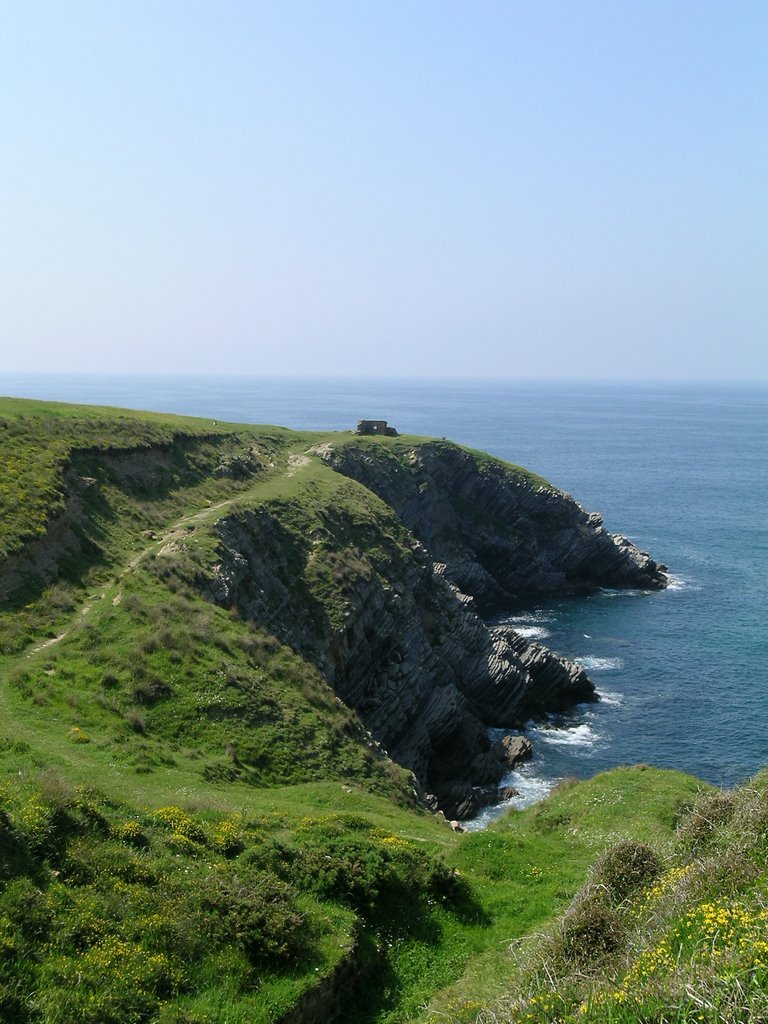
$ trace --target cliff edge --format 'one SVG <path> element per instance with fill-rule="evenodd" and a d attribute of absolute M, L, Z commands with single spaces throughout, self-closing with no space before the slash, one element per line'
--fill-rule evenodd
<path fill-rule="evenodd" d="M 412 772 L 425 802 L 453 817 L 472 817 L 481 802 L 499 798 L 498 782 L 519 750 L 490 744 L 488 726 L 519 728 L 528 717 L 597 698 L 584 670 L 497 622 L 500 613 L 547 596 L 585 593 L 600 587 L 661 588 L 665 569 L 623 537 L 612 534 L 568 496 L 529 472 L 445 441 L 383 436 L 323 435 L 114 410 L 3 400 L 0 421 L 0 455 L 9 472 L 0 499 L 3 527 L 0 543 L 0 650 L 25 658 L 75 636 L 92 615 L 93 604 L 142 568 L 168 592 L 181 587 L 193 602 L 203 596 L 277 638 L 303 660 L 305 700 L 321 672 L 326 703 L 353 709 L 369 734 L 349 715 L 350 741 L 385 751 Z M 261 764 L 239 752 L 244 773 L 276 780 L 291 776 L 264 740 Z M 306 733 L 307 755 L 326 756 L 327 734 L 318 719 Z M 165 665 L 156 687 L 171 701 L 178 670 Z M 253 734 L 275 735 L 258 716 L 247 724 Z M 191 657 L 188 675 L 194 686 L 206 685 Z M 133 675 L 146 672 L 146 656 L 139 654 Z M 265 675 L 264 686 L 281 680 Z"/>
<path fill-rule="evenodd" d="M 623 536 L 606 532 L 599 514 L 586 512 L 576 501 L 532 473 L 450 443 L 434 441 L 410 445 L 377 446 L 356 442 L 324 450 L 323 456 L 335 470 L 364 484 L 395 510 L 401 520 L 427 548 L 434 560 L 446 564 L 448 577 L 486 612 L 507 606 L 511 601 L 538 596 L 588 593 L 602 587 L 660 589 L 666 586 L 665 569 Z"/>
<path fill-rule="evenodd" d="M 487 617 L 532 596 L 584 593 L 602 586 L 659 589 L 666 583 L 663 567 L 624 538 L 606 532 L 598 515 L 589 515 L 574 500 L 533 475 L 449 443 L 373 440 L 324 443 L 307 453 L 335 472 L 305 486 L 301 501 L 279 499 L 223 517 L 217 525 L 218 559 L 205 585 L 208 596 L 276 634 L 320 669 L 341 699 L 356 710 L 373 737 L 399 763 L 412 770 L 422 788 L 449 817 L 468 818 L 496 795 L 496 785 L 506 769 L 505 752 L 488 741 L 487 726 L 519 726 L 528 716 L 597 698 L 584 670 L 504 626 L 490 625 Z"/>

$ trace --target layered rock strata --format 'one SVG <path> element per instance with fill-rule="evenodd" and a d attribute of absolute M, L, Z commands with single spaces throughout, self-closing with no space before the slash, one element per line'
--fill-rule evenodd
<path fill-rule="evenodd" d="M 598 586 L 663 586 L 663 574 L 654 561 L 605 529 L 567 496 L 514 475 L 499 463 L 482 461 L 451 445 L 423 444 L 396 458 L 378 446 L 350 446 L 322 453 L 329 464 L 362 485 L 367 516 L 339 501 L 314 512 L 315 526 L 301 521 L 301 508 L 276 504 L 226 517 L 218 523 L 218 560 L 206 585 L 210 597 L 269 630 L 320 668 L 339 697 L 357 712 L 367 728 L 393 759 L 410 769 L 449 818 L 472 817 L 509 766 L 508 752 L 490 744 L 487 726 L 517 727 L 530 715 L 597 698 L 584 670 L 506 627 L 488 625 L 479 613 L 532 593 L 571 593 Z"/>
<path fill-rule="evenodd" d="M 574 499 L 531 474 L 449 443 L 427 442 L 407 447 L 378 447 L 354 443 L 326 449 L 319 453 L 337 471 L 362 483 L 395 510 L 404 525 L 425 545 L 432 558 L 446 565 L 449 578 L 465 593 L 474 597 L 483 611 L 501 608 L 522 597 L 587 593 L 601 587 L 663 588 L 666 584 L 665 569 L 626 538 L 606 531 L 599 514 L 586 512 Z"/>

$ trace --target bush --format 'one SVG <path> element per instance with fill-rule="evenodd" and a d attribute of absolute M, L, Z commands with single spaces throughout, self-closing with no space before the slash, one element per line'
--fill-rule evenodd
<path fill-rule="evenodd" d="M 139 1024 L 156 1011 L 161 1000 L 173 994 L 178 984 L 178 975 L 167 956 L 150 952 L 138 944 L 128 942 L 116 936 L 107 936 L 97 945 L 78 955 L 53 957 L 46 962 L 41 972 L 42 988 L 34 1002 L 42 1021 L 60 1024 Z M 76 976 L 77 986 L 71 983 Z"/>
<path fill-rule="evenodd" d="M 227 857 L 235 857 L 244 850 L 244 842 L 241 827 L 238 821 L 224 819 L 215 825 L 212 829 L 210 842 L 213 849 L 217 852 Z"/>
<path fill-rule="evenodd" d="M 305 916 L 295 903 L 295 892 L 291 887 L 272 874 L 249 869 L 248 865 L 239 865 L 228 870 L 221 870 L 205 879 L 202 900 L 203 907 L 216 915 L 221 929 L 221 939 L 234 941 L 243 948 L 251 963 L 296 960 L 302 948 L 302 934 L 305 924 Z"/>
<path fill-rule="evenodd" d="M 17 834 L 5 809 L 0 808 L 0 883 L 5 879 L 13 876 L 26 868 L 29 861 L 29 853 Z"/>
<path fill-rule="evenodd" d="M 149 840 L 138 821 L 130 820 L 114 828 L 114 833 L 117 838 L 128 844 L 138 848 L 147 848 L 149 845 Z"/>
<path fill-rule="evenodd" d="M 305 828 L 302 847 L 298 850 L 291 870 L 299 885 L 326 899 L 340 899 L 359 912 L 368 915 L 381 909 L 386 902 L 407 900 L 412 907 L 426 898 L 437 897 L 459 903 L 467 899 L 466 887 L 461 879 L 440 860 L 428 854 L 403 837 L 372 828 L 367 818 L 351 815 L 340 815 L 331 820 L 312 822 Z"/>
<path fill-rule="evenodd" d="M 9 882 L 0 898 L 0 912 L 22 936 L 26 941 L 41 940 L 47 937 L 52 917 L 51 909 L 44 893 L 27 878 L 22 877 Z"/>
<path fill-rule="evenodd" d="M 352 833 L 346 835 L 312 836 L 300 852 L 296 867 L 301 887 L 309 890 L 326 899 L 340 898 L 361 912 L 371 911 L 378 901 L 382 888 L 395 879 L 391 867 L 391 858 L 386 850 L 379 847 L 364 834 Z"/>
<path fill-rule="evenodd" d="M 594 894 L 588 892 L 585 897 L 573 905 L 562 919 L 551 943 L 551 953 L 558 960 L 571 964 L 584 964 L 603 957 L 613 952 L 620 947 L 623 937 L 623 928 L 617 912 L 600 901 Z"/>
<path fill-rule="evenodd" d="M 595 863 L 592 873 L 592 882 L 606 891 L 613 902 L 620 903 L 639 890 L 646 887 L 661 873 L 662 863 L 656 852 L 647 844 L 627 840 L 618 843 L 606 851 Z"/>
<path fill-rule="evenodd" d="M 730 821 L 734 812 L 734 796 L 728 791 L 715 791 L 700 798 L 688 814 L 681 821 L 677 829 L 677 835 L 683 846 L 691 852 L 695 852 L 707 846 L 717 828 Z"/>
<path fill-rule="evenodd" d="M 134 686 L 131 696 L 135 703 L 147 706 L 152 706 L 160 700 L 171 696 L 174 692 L 173 688 L 163 680 L 156 678 L 152 678 L 141 682 Z"/>
<path fill-rule="evenodd" d="M 147 728 L 145 717 L 138 711 L 131 709 L 124 716 L 126 722 L 130 729 L 140 735 L 146 734 Z"/>
<path fill-rule="evenodd" d="M 61 862 L 61 877 L 70 885 L 78 886 L 90 884 L 97 880 L 120 880 L 127 883 L 154 884 L 157 879 L 153 862 L 142 855 L 129 849 L 116 837 L 112 840 L 101 838 L 95 841 L 90 837 L 81 837 L 71 841 Z"/>
<path fill-rule="evenodd" d="M 186 812 L 175 806 L 168 806 L 157 809 L 153 815 L 156 822 L 163 826 L 174 834 L 183 836 L 194 843 L 205 843 L 205 835 L 201 826 Z"/>
<path fill-rule="evenodd" d="M 72 789 L 57 770 L 50 768 L 46 768 L 38 773 L 35 780 L 40 794 L 40 798 L 45 805 L 56 810 L 64 810 L 69 804 L 73 795 Z"/>

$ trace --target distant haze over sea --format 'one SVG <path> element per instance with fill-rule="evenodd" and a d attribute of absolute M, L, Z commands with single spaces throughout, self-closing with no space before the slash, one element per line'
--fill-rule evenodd
<path fill-rule="evenodd" d="M 642 762 L 686 770 L 719 785 L 732 785 L 768 763 L 768 431 L 768 385 L 632 384 L 487 381 L 38 376 L 0 376 L 0 393 L 14 396 L 121 406 L 310 429 L 352 429 L 359 418 L 385 418 L 402 432 L 448 437 L 532 469 L 604 517 L 607 528 L 627 535 L 670 567 L 672 585 L 665 593 L 607 593 L 517 609 L 511 617 L 520 630 L 584 665 L 604 698 L 599 705 L 577 707 L 571 714 L 529 725 L 536 757 L 511 780 L 530 798 L 541 795 L 559 776 L 585 776 L 616 764 Z"/>

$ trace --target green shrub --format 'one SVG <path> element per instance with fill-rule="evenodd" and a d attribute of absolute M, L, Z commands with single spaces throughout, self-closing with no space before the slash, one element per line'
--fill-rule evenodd
<path fill-rule="evenodd" d="M 589 891 L 571 907 L 560 922 L 551 942 L 551 953 L 554 959 L 569 965 L 590 963 L 616 951 L 622 943 L 624 931 L 618 911 L 604 904 L 594 892 Z"/>
<path fill-rule="evenodd" d="M 372 911 L 380 897 L 381 890 L 396 880 L 389 853 L 373 842 L 366 835 L 351 833 L 347 835 L 312 837 L 301 851 L 296 866 L 301 886 L 326 899 L 341 899 L 362 913 Z"/>
<path fill-rule="evenodd" d="M 50 957 L 40 971 L 42 986 L 33 1003 L 42 1024 L 142 1024 L 156 1011 L 162 999 L 171 996 L 178 986 L 179 973 L 167 955 L 151 952 L 139 944 L 128 942 L 114 935 L 104 937 L 99 944 L 75 956 L 63 955 Z M 76 977 L 77 985 L 71 984 Z"/>
<path fill-rule="evenodd" d="M 203 883 L 202 907 L 212 912 L 218 926 L 212 929 L 222 942 L 228 939 L 242 947 L 251 963 L 290 961 L 297 959 L 303 945 L 302 934 L 305 923 L 305 916 L 296 903 L 293 888 L 272 874 L 256 871 L 243 863 L 209 874 Z"/>
<path fill-rule="evenodd" d="M 157 822 L 176 835 L 182 835 L 192 842 L 201 844 L 205 842 L 205 834 L 200 824 L 193 819 L 190 814 L 175 806 L 168 806 L 157 809 L 154 813 L 154 817 Z"/>
<path fill-rule="evenodd" d="M 29 854 L 23 842 L 18 835 L 8 814 L 4 809 L 0 807 L 0 883 L 5 879 L 11 877 L 25 869 L 29 861 Z"/>
<path fill-rule="evenodd" d="M 458 902 L 466 898 L 464 882 L 439 859 L 427 853 L 403 837 L 372 828 L 368 820 L 358 816 L 340 815 L 328 820 L 309 821 L 302 831 L 302 846 L 295 854 L 289 871 L 300 886 L 325 899 L 341 900 L 362 914 L 369 915 L 396 901 L 408 901 L 412 907 L 435 897 Z"/>
<path fill-rule="evenodd" d="M 122 841 L 138 848 L 145 848 L 149 846 L 149 840 L 138 821 L 130 820 L 114 828 L 114 835 Z"/>
<path fill-rule="evenodd" d="M 52 920 L 52 914 L 49 902 L 44 894 L 29 878 L 21 877 L 8 883 L 0 898 L 0 915 L 4 916 L 14 930 L 15 928 L 25 941 L 41 940 L 47 936 Z"/>
<path fill-rule="evenodd" d="M 678 838 L 684 847 L 693 853 L 706 848 L 717 828 L 733 819 L 735 804 L 734 795 L 727 791 L 715 791 L 700 798 L 689 812 L 680 822 L 677 829 Z"/>
<path fill-rule="evenodd" d="M 606 891 L 613 902 L 620 903 L 640 889 L 647 887 L 662 871 L 662 863 L 660 857 L 651 847 L 644 843 L 625 840 L 608 849 L 595 863 L 592 873 L 592 882 Z"/>
<path fill-rule="evenodd" d="M 147 728 L 145 717 L 138 711 L 132 709 L 125 713 L 124 719 L 129 728 L 134 732 L 140 735 L 146 734 Z"/>
<path fill-rule="evenodd" d="M 240 821 L 225 819 L 213 826 L 210 839 L 212 848 L 227 857 L 235 857 L 244 850 L 244 840 Z"/>
<path fill-rule="evenodd" d="M 118 880 L 128 883 L 139 883 L 143 885 L 153 885 L 157 879 L 156 865 L 153 861 L 143 856 L 141 852 L 136 852 L 126 848 L 124 844 L 116 840 L 102 839 L 95 841 L 90 837 L 81 837 L 71 840 L 61 861 L 61 873 L 68 883 L 75 885 L 85 885 L 100 879 Z"/>

